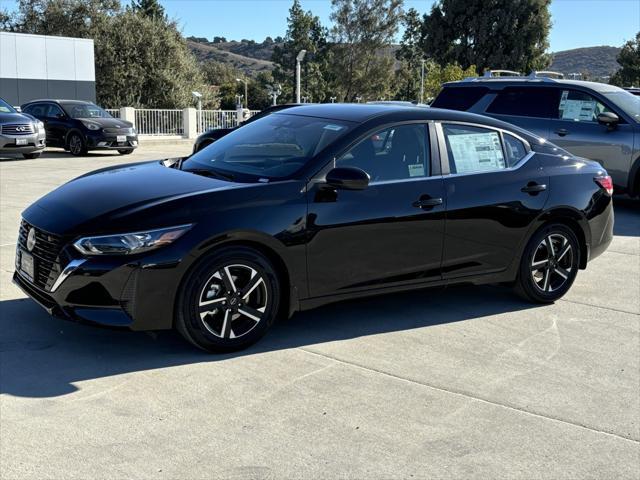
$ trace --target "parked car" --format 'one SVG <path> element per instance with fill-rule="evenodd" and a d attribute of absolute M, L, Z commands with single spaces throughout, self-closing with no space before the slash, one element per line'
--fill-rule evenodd
<path fill-rule="evenodd" d="M 527 77 L 473 78 L 444 84 L 442 90 L 432 104 L 433 107 L 460 110 L 483 114 L 517 125 L 545 138 L 576 155 L 595 160 L 604 166 L 612 177 L 617 190 L 627 192 L 632 195 L 640 195 L 640 98 L 620 88 L 611 85 L 593 82 L 557 79 L 532 75 Z"/>
<path fill-rule="evenodd" d="M 293 108 L 261 118 L 233 132 L 189 158 L 110 167 L 77 178 L 46 195 L 24 211 L 20 229 L 14 282 L 56 317 L 139 330 L 177 328 L 187 340 L 207 351 L 228 351 L 246 347 L 265 334 L 277 316 L 351 298 L 457 283 L 510 283 L 528 301 L 551 303 L 566 294 L 580 270 L 605 250 L 613 237 L 612 182 L 602 165 L 575 156 L 515 126 L 483 116 L 446 110 L 368 105 L 323 104 Z M 390 148 L 378 149 L 371 138 L 391 136 Z"/>
<path fill-rule="evenodd" d="M 0 97 L 0 153 L 22 154 L 25 159 L 33 159 L 38 158 L 45 147 L 46 134 L 43 123 L 32 116 L 19 112 Z"/>
<path fill-rule="evenodd" d="M 116 150 L 123 155 L 132 153 L 138 144 L 137 134 L 131 122 L 115 118 L 102 108 L 90 102 L 74 100 L 34 100 L 21 106 L 22 111 L 36 117 L 44 123 L 47 135 L 47 145 L 53 147 L 59 147 L 69 151 L 74 156 L 84 155 L 91 150 Z"/>
<path fill-rule="evenodd" d="M 283 104 L 281 105 L 275 105 L 267 108 L 254 115 L 237 126 L 221 128 L 211 129 L 205 132 L 196 138 L 193 149 L 193 154 L 201 150 L 217 140 L 225 136 L 234 130 L 273 113 L 287 109 L 295 106 L 299 106 L 301 104 Z"/>

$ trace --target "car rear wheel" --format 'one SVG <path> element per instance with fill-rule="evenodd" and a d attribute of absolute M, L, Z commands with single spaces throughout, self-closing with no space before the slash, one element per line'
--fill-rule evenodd
<path fill-rule="evenodd" d="M 23 154 L 23 157 L 26 159 L 35 159 L 40 157 L 41 153 L 42 152 L 35 152 L 33 153 L 27 153 Z"/>
<path fill-rule="evenodd" d="M 87 149 L 85 141 L 83 137 L 78 133 L 73 133 L 69 136 L 68 143 L 68 147 L 71 154 L 75 156 L 79 156 L 87 154 Z"/>
<path fill-rule="evenodd" d="M 211 352 L 228 352 L 243 349 L 256 342 L 266 333 L 273 323 L 279 308 L 280 288 L 277 275 L 269 260 L 256 250 L 244 247 L 228 247 L 220 250 L 204 258 L 188 275 L 179 294 L 176 316 L 176 329 L 190 342 L 201 349 Z"/>
<path fill-rule="evenodd" d="M 527 300 L 538 303 L 551 303 L 562 297 L 570 288 L 576 277 L 580 262 L 580 253 L 579 244 L 575 234 L 571 229 L 561 224 L 552 224 L 542 228 L 530 240 L 521 259 L 519 272 L 515 287 L 517 293 Z"/>

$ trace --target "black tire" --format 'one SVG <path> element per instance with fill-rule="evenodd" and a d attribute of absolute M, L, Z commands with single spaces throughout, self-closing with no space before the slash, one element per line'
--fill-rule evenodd
<path fill-rule="evenodd" d="M 31 153 L 24 153 L 23 156 L 26 159 L 35 159 L 40 157 L 41 156 L 41 152 L 35 152 Z"/>
<path fill-rule="evenodd" d="M 269 260 L 258 251 L 245 247 L 226 247 L 205 256 L 187 275 L 178 295 L 175 326 L 184 338 L 199 348 L 209 352 L 220 353 L 235 351 L 246 348 L 260 339 L 274 323 L 279 308 L 280 298 L 280 286 L 277 274 Z M 234 287 L 238 292 L 232 293 Z M 231 287 L 228 281 L 231 276 Z M 247 296 L 242 295 L 249 290 Z"/>
<path fill-rule="evenodd" d="M 67 145 L 70 152 L 73 156 L 82 156 L 87 154 L 87 148 L 85 140 L 81 134 L 73 132 L 68 138 Z"/>
<path fill-rule="evenodd" d="M 572 285 L 576 277 L 580 263 L 580 248 L 578 240 L 574 232 L 568 227 L 562 224 L 555 223 L 545 225 L 532 236 L 523 253 L 515 286 L 515 291 L 526 300 L 536 303 L 552 303 L 565 295 Z"/>
<path fill-rule="evenodd" d="M 132 153 L 134 151 L 130 149 L 119 149 L 118 152 L 121 155 L 127 155 Z"/>

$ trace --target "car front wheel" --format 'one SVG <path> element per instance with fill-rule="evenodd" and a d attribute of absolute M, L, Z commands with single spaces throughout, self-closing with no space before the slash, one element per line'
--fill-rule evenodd
<path fill-rule="evenodd" d="M 573 231 L 565 225 L 559 224 L 551 224 L 540 229 L 530 240 L 521 259 L 519 272 L 515 288 L 517 293 L 527 300 L 538 303 L 551 303 L 561 298 L 568 291 L 575 280 L 580 263 L 580 251 L 578 241 Z"/>
<path fill-rule="evenodd" d="M 71 154 L 75 156 L 79 156 L 87 154 L 87 149 L 86 144 L 83 137 L 78 133 L 72 133 L 68 140 L 68 147 Z"/>
<path fill-rule="evenodd" d="M 187 275 L 178 299 L 176 317 L 176 327 L 183 336 L 194 345 L 209 352 L 228 352 L 243 349 L 256 342 L 266 333 L 273 323 L 279 308 L 280 288 L 278 277 L 270 261 L 258 251 L 244 247 L 229 247 L 220 250 L 206 257 Z"/>

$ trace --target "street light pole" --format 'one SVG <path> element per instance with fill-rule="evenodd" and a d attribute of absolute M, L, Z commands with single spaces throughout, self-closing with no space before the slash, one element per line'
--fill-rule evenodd
<path fill-rule="evenodd" d="M 301 63 L 305 56 L 307 51 L 303 49 L 298 54 L 296 58 L 296 103 L 301 103 Z"/>
<path fill-rule="evenodd" d="M 421 84 L 420 99 L 420 103 L 424 103 L 424 85 L 425 65 L 425 59 L 421 59 Z"/>
<path fill-rule="evenodd" d="M 237 78 L 236 81 L 239 82 L 243 82 L 244 84 L 245 89 L 245 93 L 244 97 L 246 105 L 245 104 L 245 108 L 249 108 L 248 101 L 248 83 L 247 79 L 243 79 Z"/>

